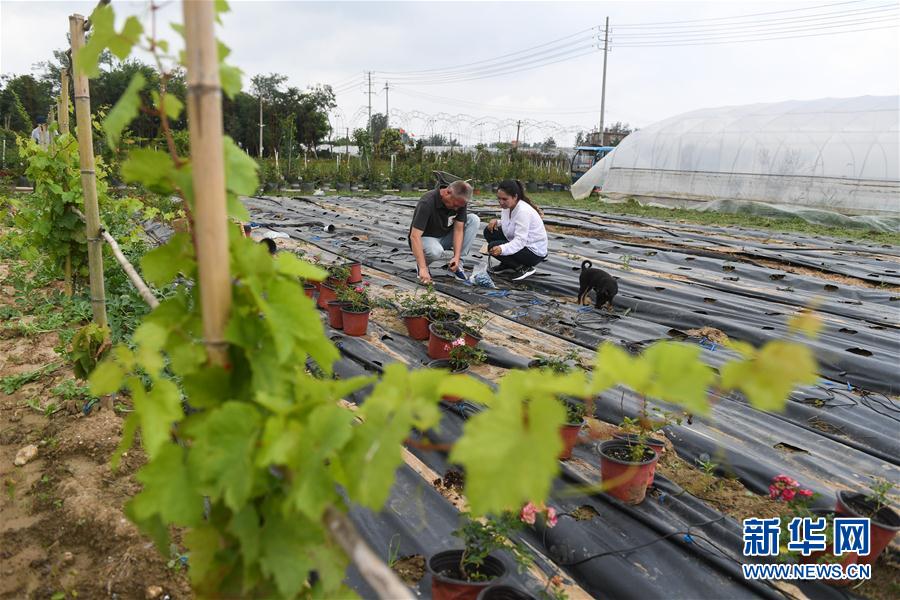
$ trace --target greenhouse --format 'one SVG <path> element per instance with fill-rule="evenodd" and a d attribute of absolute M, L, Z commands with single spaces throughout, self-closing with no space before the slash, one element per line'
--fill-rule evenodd
<path fill-rule="evenodd" d="M 594 187 L 600 187 L 605 194 L 676 199 L 700 202 L 723 199 L 768 203 L 829 210 L 847 214 L 900 214 L 900 136 L 900 113 L 897 96 L 865 96 L 854 98 L 796 101 L 701 109 L 662 120 L 628 136 L 614 152 L 598 163 L 572 188 L 575 197 L 586 197 Z"/>

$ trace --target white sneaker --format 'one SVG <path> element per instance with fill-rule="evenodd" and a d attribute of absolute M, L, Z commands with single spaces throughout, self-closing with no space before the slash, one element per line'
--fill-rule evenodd
<path fill-rule="evenodd" d="M 536 269 L 533 267 L 524 267 L 519 269 L 515 275 L 512 279 L 514 281 L 520 281 L 525 279 L 536 273 Z"/>

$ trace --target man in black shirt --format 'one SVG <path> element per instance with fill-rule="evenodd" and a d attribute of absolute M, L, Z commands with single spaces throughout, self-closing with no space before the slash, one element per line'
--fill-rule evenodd
<path fill-rule="evenodd" d="M 446 251 L 452 250 L 453 254 L 448 266 L 450 271 L 463 281 L 467 280 L 461 258 L 469 249 L 480 226 L 479 216 L 467 212 L 466 206 L 472 195 L 472 188 L 467 182 L 455 181 L 444 187 L 430 191 L 421 198 L 416 207 L 409 231 L 409 243 L 416 262 L 419 279 L 424 284 L 431 283 L 432 279 L 427 265 L 441 259 Z"/>

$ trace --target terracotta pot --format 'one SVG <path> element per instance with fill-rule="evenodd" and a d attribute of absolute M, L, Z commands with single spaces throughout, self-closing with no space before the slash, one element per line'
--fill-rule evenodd
<path fill-rule="evenodd" d="M 363 312 L 349 311 L 346 307 L 342 307 L 343 330 L 345 334 L 358 337 L 366 335 L 370 313 L 369 309 Z"/>
<path fill-rule="evenodd" d="M 638 504 L 644 500 L 648 485 L 653 481 L 658 455 L 655 451 L 648 447 L 646 453 L 652 453 L 652 457 L 648 458 L 638 462 L 609 454 L 614 450 L 630 452 L 633 447 L 626 442 L 615 440 L 611 440 L 600 444 L 599 449 L 601 457 L 601 475 L 603 482 L 614 486 L 604 491 L 627 504 Z"/>
<path fill-rule="evenodd" d="M 311 299 L 313 298 L 317 288 L 314 285 L 310 284 L 304 284 L 304 289 L 305 295 Z"/>
<path fill-rule="evenodd" d="M 460 374 L 468 372 L 468 367 L 464 367 L 460 369 L 452 369 L 449 360 L 445 360 L 434 360 L 429 362 L 427 366 L 431 368 L 439 369 L 438 368 L 450 370 L 453 374 Z M 457 403 L 463 401 L 462 397 L 450 395 L 444 395 L 441 399 L 446 402 L 451 403 Z"/>
<path fill-rule="evenodd" d="M 319 294 L 317 301 L 318 308 L 325 310 L 328 302 L 338 300 L 333 286 L 324 283 L 320 285 Z"/>
<path fill-rule="evenodd" d="M 560 433 L 563 441 L 564 447 L 559 456 L 559 460 L 567 460 L 571 457 L 572 451 L 577 442 L 578 436 L 579 433 L 584 424 L 584 419 L 579 424 L 569 424 L 563 425 L 560 429 Z"/>
<path fill-rule="evenodd" d="M 478 334 L 471 331 L 465 328 L 462 328 L 463 335 L 465 340 L 466 344 L 471 347 L 476 347 L 483 338 Z"/>
<path fill-rule="evenodd" d="M 492 556 L 486 557 L 479 571 L 483 575 L 488 578 L 484 581 L 471 582 L 463 579 L 459 571 L 459 565 L 463 554 L 463 550 L 452 550 L 438 553 L 429 558 L 427 562 L 427 567 L 432 579 L 431 595 L 433 600 L 477 600 L 479 593 L 506 575 L 507 569 L 501 561 Z"/>
<path fill-rule="evenodd" d="M 900 529 L 900 515 L 889 506 L 885 506 L 872 516 L 875 506 L 865 498 L 865 494 L 842 491 L 838 491 L 835 511 L 838 516 L 862 518 L 870 517 L 871 521 L 870 536 L 870 553 L 866 556 L 860 556 L 858 562 L 862 564 L 874 564 L 878 557 L 889 544 Z"/>
<path fill-rule="evenodd" d="M 428 357 L 434 359 L 448 359 L 452 341 L 458 338 L 461 334 L 460 328 L 448 322 L 442 322 L 443 326 L 450 329 L 455 332 L 452 338 L 446 339 L 435 331 L 436 323 L 429 325 Z"/>
<path fill-rule="evenodd" d="M 342 310 L 344 303 L 338 300 L 328 301 L 326 309 L 328 314 L 329 325 L 333 328 L 338 329 L 343 329 L 343 312 Z"/>
<path fill-rule="evenodd" d="M 350 268 L 350 274 L 347 279 L 347 283 L 350 284 L 360 283 L 362 280 L 361 263 L 357 262 L 352 262 L 345 265 Z"/>
<path fill-rule="evenodd" d="M 423 315 L 401 315 L 408 330 L 409 337 L 415 340 L 421 341 L 429 339 L 429 324 L 427 318 Z"/>
<path fill-rule="evenodd" d="M 516 587 L 510 585 L 494 584 L 485 589 L 478 595 L 477 600 L 535 600 L 534 596 L 527 593 Z"/>

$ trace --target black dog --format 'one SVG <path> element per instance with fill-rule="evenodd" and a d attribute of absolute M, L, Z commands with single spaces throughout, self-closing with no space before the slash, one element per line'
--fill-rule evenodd
<path fill-rule="evenodd" d="M 580 284 L 578 299 L 579 306 L 583 304 L 585 298 L 590 290 L 596 291 L 595 308 L 600 308 L 607 303 L 611 303 L 618 291 L 618 285 L 616 280 L 608 273 L 600 269 L 592 268 L 592 263 L 586 259 L 581 265 Z"/>

